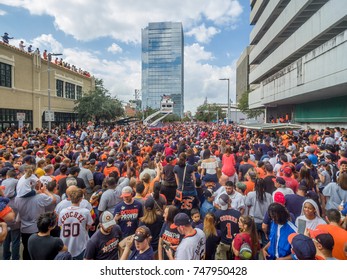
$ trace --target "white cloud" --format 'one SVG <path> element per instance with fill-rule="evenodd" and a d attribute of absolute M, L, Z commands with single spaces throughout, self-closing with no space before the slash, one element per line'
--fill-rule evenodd
<path fill-rule="evenodd" d="M 185 33 L 185 35 L 190 36 L 194 36 L 199 43 L 209 43 L 214 35 L 215 35 L 221 32 L 220 30 L 214 27 L 210 27 L 206 28 L 205 25 L 206 24 L 203 24 L 199 26 L 194 28 L 188 32 Z"/>
<path fill-rule="evenodd" d="M 111 46 L 107 48 L 107 51 L 115 54 L 119 53 L 123 53 L 121 52 L 123 51 L 121 47 L 115 43 L 111 43 L 113 44 Z"/>
<path fill-rule="evenodd" d="M 46 14 L 53 17 L 56 28 L 73 37 L 79 40 L 91 40 L 97 38 L 109 36 L 117 40 L 128 43 L 131 42 L 139 43 L 141 39 L 141 29 L 147 26 L 148 22 L 165 21 L 178 21 L 183 22 L 183 26 L 189 30 L 200 24 L 203 18 L 207 18 L 212 24 L 227 27 L 236 22 L 242 12 L 242 8 L 238 0 L 202 0 L 198 1 L 174 0 L 169 1 L 155 0 L 148 1 L 138 0 L 119 1 L 109 0 L 98 1 L 90 0 L 79 1 L 63 0 L 57 1 L 55 0 L 1 0 L 2 4 L 24 8 L 30 11 L 31 14 L 40 15 Z"/>
<path fill-rule="evenodd" d="M 3 10 L 0 9 L 0 16 L 3 16 L 7 14 L 7 12 Z"/>
<path fill-rule="evenodd" d="M 236 67 L 235 62 L 230 62 L 230 65 L 222 67 L 214 66 L 208 63 L 214 59 L 211 53 L 205 51 L 204 48 L 195 43 L 193 45 L 185 47 L 185 111 L 190 111 L 195 112 L 197 107 L 203 104 L 206 97 L 210 103 L 227 103 L 227 82 L 218 80 L 221 78 L 230 78 L 230 96 L 231 100 L 235 101 L 235 85 Z"/>
<path fill-rule="evenodd" d="M 69 63 L 88 71 L 97 78 L 103 79 L 105 87 L 110 91 L 111 95 L 121 100 L 126 101 L 134 98 L 134 88 L 140 88 L 141 78 L 141 64 L 139 61 L 127 59 L 121 59 L 113 61 L 101 59 L 98 54 L 74 48 L 68 48 L 64 50 L 64 60 Z"/>
<path fill-rule="evenodd" d="M 48 52 L 57 53 L 63 53 L 64 49 L 61 43 L 60 43 L 55 39 L 53 38 L 52 34 L 42 34 L 41 36 L 34 39 L 31 43 L 35 49 L 36 48 L 38 47 L 41 51 L 41 52 L 46 49 Z"/>

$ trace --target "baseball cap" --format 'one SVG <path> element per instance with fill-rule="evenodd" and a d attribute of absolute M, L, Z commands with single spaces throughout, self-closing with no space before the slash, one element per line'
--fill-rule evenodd
<path fill-rule="evenodd" d="M 245 183 L 241 182 L 238 182 L 234 185 L 236 185 L 236 187 L 243 191 L 245 191 L 247 187 Z"/>
<path fill-rule="evenodd" d="M 99 157 L 102 159 L 107 159 L 107 155 L 105 154 L 103 154 Z"/>
<path fill-rule="evenodd" d="M 148 227 L 146 226 L 141 226 L 136 229 L 134 237 L 134 240 L 138 242 L 142 242 L 147 238 L 151 236 L 151 233 Z"/>
<path fill-rule="evenodd" d="M 175 159 L 174 158 L 173 156 L 167 156 L 166 159 L 167 162 L 170 162 Z"/>
<path fill-rule="evenodd" d="M 191 224 L 191 220 L 187 214 L 185 213 L 178 213 L 174 218 L 174 222 L 170 227 L 171 229 L 175 229 L 179 226 L 183 226 Z"/>
<path fill-rule="evenodd" d="M 302 234 L 294 233 L 293 233 L 288 236 L 288 242 L 292 245 L 292 249 L 299 260 L 314 260 L 315 258 L 316 253 L 316 249 L 312 239 Z"/>
<path fill-rule="evenodd" d="M 283 171 L 284 174 L 290 176 L 292 175 L 292 169 L 288 166 L 284 168 Z"/>
<path fill-rule="evenodd" d="M 204 193 L 205 198 L 209 198 L 213 196 L 213 190 L 211 189 L 206 189 Z"/>
<path fill-rule="evenodd" d="M 127 186 L 122 189 L 122 193 L 120 197 L 123 198 L 123 197 L 127 197 L 132 196 L 133 191 L 131 187 L 129 186 Z"/>
<path fill-rule="evenodd" d="M 28 162 L 32 160 L 32 156 L 28 155 L 23 158 L 23 162 Z"/>
<path fill-rule="evenodd" d="M 321 162 L 317 164 L 320 166 L 326 166 L 329 164 L 325 161 L 321 161 Z"/>
<path fill-rule="evenodd" d="M 144 204 L 144 208 L 149 210 L 153 210 L 154 208 L 155 202 L 153 198 L 151 197 L 149 197 L 145 202 Z"/>
<path fill-rule="evenodd" d="M 277 177 L 272 179 L 273 181 L 278 183 L 282 185 L 285 185 L 285 180 L 281 177 Z"/>
<path fill-rule="evenodd" d="M 228 205 L 230 198 L 228 195 L 229 194 L 224 193 L 220 195 L 218 199 L 218 204 L 220 205 L 220 209 L 222 210 L 226 210 L 228 209 Z"/>
<path fill-rule="evenodd" d="M 286 200 L 284 194 L 282 192 L 278 191 L 274 194 L 274 202 L 284 205 L 285 205 Z"/>
<path fill-rule="evenodd" d="M 100 222 L 105 229 L 107 229 L 112 226 L 116 225 L 116 221 L 114 220 L 114 216 L 108 211 L 104 211 L 101 216 L 100 221 Z"/>
<path fill-rule="evenodd" d="M 334 244 L 335 243 L 333 238 L 332 235 L 325 231 L 319 229 L 311 230 L 310 229 L 308 230 L 311 238 L 315 240 L 322 245 L 325 249 L 329 250 L 333 250 Z"/>

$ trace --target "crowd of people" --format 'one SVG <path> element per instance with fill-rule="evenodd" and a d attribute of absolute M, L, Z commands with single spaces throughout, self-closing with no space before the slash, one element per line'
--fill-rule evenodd
<path fill-rule="evenodd" d="M 347 130 L 338 127 L 313 130 L 261 132 L 236 126 L 199 123 L 171 123 L 156 131 L 137 123 L 125 126 L 106 127 L 90 123 L 86 126 L 73 123 L 62 129 L 26 131 L 8 130 L 0 135 L 1 182 L 0 193 L 0 237 L 4 259 L 44 260 L 48 259 L 107 260 L 259 260 L 310 260 L 347 260 L 347 254 Z"/>
<path fill-rule="evenodd" d="M 70 64 L 62 59 L 55 58 L 54 63 L 72 71 L 91 78 L 91 74 L 89 72 Z M 19 49 L 24 52 L 30 53 L 34 53 L 40 56 L 41 58 L 41 53 L 39 48 L 34 49 L 34 47 L 30 44 L 28 45 L 27 50 L 25 50 L 26 46 L 23 40 L 22 39 L 19 43 Z M 13 37 L 10 37 L 8 33 L 6 31 L 2 37 L 2 39 L 3 43 L 8 44 L 10 39 L 13 39 Z M 49 59 L 49 53 L 45 49 L 43 53 L 42 52 L 42 57 L 45 61 Z"/>

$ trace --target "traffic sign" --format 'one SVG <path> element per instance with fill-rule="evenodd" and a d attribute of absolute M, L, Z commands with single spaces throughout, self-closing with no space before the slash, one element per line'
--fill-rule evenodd
<path fill-rule="evenodd" d="M 45 121 L 47 122 L 52 121 L 50 122 L 55 121 L 54 114 L 54 112 L 52 111 L 45 111 Z"/>
<path fill-rule="evenodd" d="M 17 121 L 24 121 L 25 119 L 25 113 L 17 113 Z"/>

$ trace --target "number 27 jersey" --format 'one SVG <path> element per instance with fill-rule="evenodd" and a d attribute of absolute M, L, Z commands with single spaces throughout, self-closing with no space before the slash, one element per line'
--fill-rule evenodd
<path fill-rule="evenodd" d="M 60 211 L 58 224 L 61 228 L 60 238 L 63 240 L 64 244 L 68 247 L 68 251 L 70 252 L 73 257 L 80 255 L 86 247 L 89 238 L 87 229 L 87 225 L 91 226 L 93 222 L 90 212 L 88 209 L 75 206 L 71 206 Z"/>

